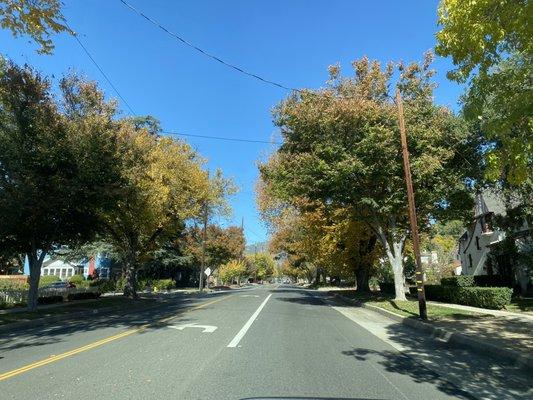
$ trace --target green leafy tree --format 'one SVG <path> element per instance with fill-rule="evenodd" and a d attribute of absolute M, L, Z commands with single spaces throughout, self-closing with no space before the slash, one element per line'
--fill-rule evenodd
<path fill-rule="evenodd" d="M 124 288 L 124 296 L 137 297 L 136 288 L 136 274 L 150 259 L 158 248 L 183 227 L 184 222 L 199 215 L 203 201 L 209 193 L 209 185 L 207 174 L 201 169 L 203 161 L 199 157 L 187 144 L 167 137 L 160 137 L 152 134 L 145 128 L 136 128 L 129 119 L 121 122 L 116 141 L 117 145 L 116 162 L 119 167 L 121 186 L 118 206 L 103 216 L 104 228 L 107 235 L 106 240 L 113 244 L 121 256 L 123 266 Z"/>
<path fill-rule="evenodd" d="M 118 176 L 114 161 L 114 104 L 103 102 L 103 96 L 94 83 L 71 77 L 61 80 L 60 88 L 63 100 L 57 104 L 53 99 L 50 81 L 28 66 L 20 67 L 10 62 L 2 62 L 0 66 L 0 221 L 0 247 L 28 255 L 30 271 L 28 309 L 36 310 L 41 265 L 47 253 L 61 245 L 75 245 L 92 238 L 99 226 L 100 216 L 103 211 L 113 207 Z"/>
<path fill-rule="evenodd" d="M 493 145 L 486 150 L 487 170 L 487 177 L 492 180 L 502 178 L 514 185 L 519 184 L 525 180 L 532 169 L 533 157 L 533 87 L 532 83 L 533 69 L 533 32 L 531 28 L 532 2 L 523 0 L 481 0 L 477 1 L 453 0 L 441 0 L 438 12 L 441 29 L 437 34 L 438 43 L 435 51 L 442 56 L 450 56 L 457 67 L 447 75 L 455 81 L 468 84 L 468 90 L 464 98 L 464 114 L 469 120 L 478 121 L 483 131 Z"/>
<path fill-rule="evenodd" d="M 353 63 L 355 77 L 341 77 L 339 67 L 330 68 L 331 77 L 325 89 L 314 91 L 307 90 L 294 94 L 277 106 L 274 112 L 274 120 L 285 140 L 277 153 L 277 163 L 260 165 L 261 176 L 273 189 L 277 197 L 289 202 L 294 198 L 303 197 L 337 207 L 353 210 L 354 217 L 368 225 L 376 235 L 393 269 L 397 299 L 405 299 L 403 265 L 404 244 L 409 232 L 405 186 L 396 107 L 389 93 L 393 69 L 390 63 L 384 71 L 379 63 L 365 58 Z M 400 66 L 400 77 L 397 85 L 403 96 L 419 225 L 426 230 L 431 218 L 447 218 L 470 209 L 473 203 L 466 184 L 468 179 L 477 173 L 478 143 L 462 121 L 449 110 L 434 104 L 431 62 L 431 54 L 423 62 Z"/>
<path fill-rule="evenodd" d="M 232 282 L 234 279 L 239 280 L 247 273 L 246 264 L 243 260 L 231 260 L 225 264 L 221 265 L 218 270 L 218 276 L 220 280 L 224 283 L 228 282 Z"/>
<path fill-rule="evenodd" d="M 54 34 L 65 32 L 75 34 L 67 25 L 62 13 L 62 2 L 59 0 L 40 0 L 36 1 L 20 0 L 0 0 L 0 27 L 10 30 L 15 37 L 26 35 L 32 38 L 40 47 L 38 52 L 44 54 L 51 54 L 54 49 L 54 45 L 50 37 Z"/>

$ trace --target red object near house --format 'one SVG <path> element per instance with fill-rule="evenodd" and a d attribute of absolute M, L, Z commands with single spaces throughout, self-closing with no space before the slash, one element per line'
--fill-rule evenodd
<path fill-rule="evenodd" d="M 95 272 L 95 259 L 96 258 L 92 257 L 89 259 L 88 268 L 88 276 L 93 276 Z"/>

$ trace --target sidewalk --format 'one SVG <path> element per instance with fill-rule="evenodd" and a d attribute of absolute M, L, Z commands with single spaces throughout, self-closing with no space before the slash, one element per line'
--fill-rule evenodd
<path fill-rule="evenodd" d="M 509 360 L 533 368 L 533 320 L 530 316 L 504 311 L 497 311 L 446 303 L 430 302 L 433 304 L 485 314 L 485 316 L 477 318 L 453 319 L 441 319 L 436 321 L 424 322 L 416 318 L 405 317 L 374 305 L 365 304 L 354 299 L 338 294 L 334 296 L 345 302 L 372 310 L 397 321 L 423 331 L 434 337 L 444 340 L 449 343 L 459 347 L 468 348 L 476 352 L 492 356 L 503 357 Z"/>

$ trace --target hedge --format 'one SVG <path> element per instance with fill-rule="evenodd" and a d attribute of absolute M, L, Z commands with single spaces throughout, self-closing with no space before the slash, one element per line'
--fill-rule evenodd
<path fill-rule="evenodd" d="M 175 287 L 175 282 L 171 279 L 159 279 L 161 280 L 156 280 L 152 281 L 152 286 L 153 290 L 169 290 Z"/>
<path fill-rule="evenodd" d="M 440 301 L 477 307 L 492 309 L 501 309 L 511 303 L 512 289 L 503 287 L 463 287 L 440 285 L 425 285 L 426 299 L 431 300 Z"/>
<path fill-rule="evenodd" d="M 379 287 L 381 292 L 384 293 L 391 294 L 395 294 L 395 288 L 394 283 L 388 282 L 379 282 Z"/>
<path fill-rule="evenodd" d="M 475 286 L 474 277 L 475 276 L 467 275 L 458 275 L 460 276 L 456 276 L 444 278 L 441 279 L 441 285 L 457 287 L 471 287 Z"/>
<path fill-rule="evenodd" d="M 59 295 L 50 295 L 48 296 L 38 297 L 38 303 L 41 304 L 50 304 L 60 302 L 64 301 L 63 300 L 63 296 Z"/>
<path fill-rule="evenodd" d="M 61 281 L 59 280 L 61 279 L 57 276 L 53 275 L 49 275 L 45 276 L 41 276 L 39 282 L 39 287 L 42 287 L 47 286 L 55 282 Z"/>
<path fill-rule="evenodd" d="M 499 275 L 478 275 L 474 276 L 475 286 L 484 287 L 507 287 L 512 288 L 514 287 L 514 283 L 512 278 L 507 276 Z"/>
<path fill-rule="evenodd" d="M 74 284 L 77 285 L 82 285 L 85 280 L 83 275 L 79 274 L 75 275 L 73 275 L 73 276 L 69 278 L 69 282 Z"/>

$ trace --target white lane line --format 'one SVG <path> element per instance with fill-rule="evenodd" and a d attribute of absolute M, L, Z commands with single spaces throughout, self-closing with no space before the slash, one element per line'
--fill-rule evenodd
<path fill-rule="evenodd" d="M 229 348 L 236 348 L 239 343 L 241 339 L 242 339 L 249 329 L 258 316 L 261 311 L 265 306 L 272 294 L 269 294 L 266 299 L 265 299 L 254 313 L 245 324 L 237 334 L 227 346 Z"/>

